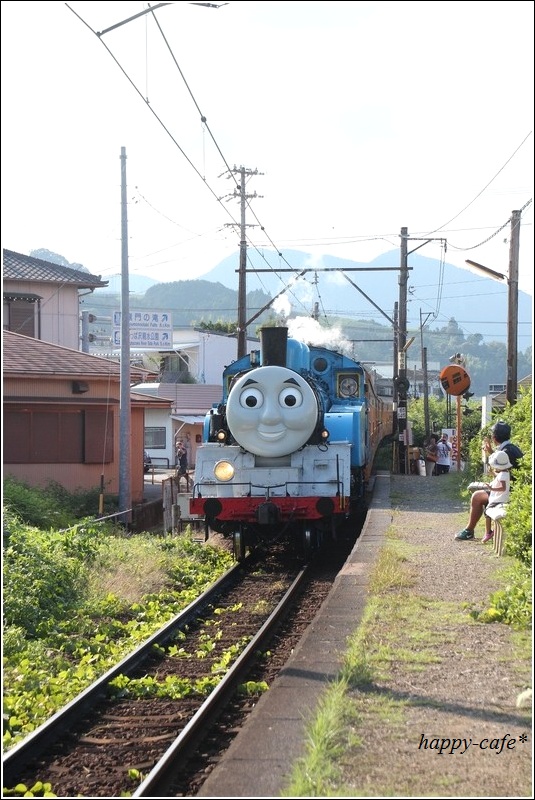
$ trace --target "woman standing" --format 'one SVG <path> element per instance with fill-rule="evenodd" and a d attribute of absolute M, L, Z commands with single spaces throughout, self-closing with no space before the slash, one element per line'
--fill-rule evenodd
<path fill-rule="evenodd" d="M 432 434 L 425 449 L 425 458 L 426 476 L 428 477 L 434 475 L 435 465 L 438 458 L 438 454 L 437 441 L 438 437 L 434 434 Z"/>

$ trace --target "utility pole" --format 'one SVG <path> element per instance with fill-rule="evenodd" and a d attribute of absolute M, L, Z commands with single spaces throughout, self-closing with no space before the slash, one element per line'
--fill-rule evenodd
<path fill-rule="evenodd" d="M 429 440 L 430 432 L 429 397 L 428 376 L 427 349 L 426 347 L 422 347 L 422 374 L 424 394 L 424 422 L 426 437 Z"/>
<path fill-rule="evenodd" d="M 408 227 L 401 227 L 399 288 L 399 307 L 398 340 L 398 378 L 397 382 L 398 396 L 398 409 L 399 471 L 402 475 L 407 473 L 407 444 L 406 440 L 407 420 L 407 395 L 406 350 L 407 326 L 407 295 L 408 273 Z"/>
<path fill-rule="evenodd" d="M 413 341 L 413 336 L 407 343 L 407 303 L 408 265 L 408 255 L 414 252 L 435 239 L 427 238 L 419 240 L 423 242 L 408 253 L 408 241 L 419 241 L 409 237 L 407 227 L 402 227 L 401 232 L 399 288 L 399 325 L 397 329 L 398 353 L 397 374 L 394 383 L 398 396 L 397 414 L 398 420 L 399 458 L 398 468 L 401 473 L 408 473 L 407 426 L 407 394 L 410 383 L 407 378 L 406 363 L 406 352 Z M 445 239 L 439 239 L 444 245 Z"/>
<path fill-rule="evenodd" d="M 239 173 L 240 177 L 239 191 L 236 187 L 232 196 L 240 198 L 240 248 L 238 278 L 238 309 L 237 332 L 237 358 L 239 359 L 246 355 L 247 350 L 246 345 L 247 321 L 246 298 L 246 273 L 247 257 L 246 224 L 245 219 L 246 201 L 258 197 L 257 193 L 249 194 L 246 193 L 246 177 L 260 174 L 257 169 L 253 170 L 247 169 L 243 166 L 239 168 L 235 167 L 231 170 L 231 173 Z"/>
<path fill-rule="evenodd" d="M 123 513 L 122 520 L 126 528 L 131 521 L 131 409 L 130 386 L 130 330 L 128 258 L 127 188 L 126 177 L 126 149 L 122 146 L 121 152 L 121 298 L 120 389 L 120 436 L 119 459 L 119 511 Z"/>
<path fill-rule="evenodd" d="M 398 393 L 398 365 L 399 361 L 398 356 L 398 330 L 399 322 L 398 307 L 399 303 L 395 301 L 393 315 L 393 430 L 395 434 L 393 445 L 393 472 L 397 474 L 399 471 L 399 447 L 398 424 L 398 404 L 399 400 Z"/>
<path fill-rule="evenodd" d="M 81 316 L 81 350 L 85 353 L 89 353 L 89 312 L 84 310 Z"/>
<path fill-rule="evenodd" d="M 511 218 L 511 229 L 508 276 L 471 260 L 465 260 L 469 265 L 484 276 L 502 282 L 507 282 L 508 288 L 507 353 L 506 388 L 506 401 L 511 404 L 517 403 L 517 342 L 518 320 L 518 282 L 520 225 L 522 209 L 513 211 Z"/>
<path fill-rule="evenodd" d="M 518 281 L 519 259 L 519 242 L 521 214 L 521 210 L 513 210 L 511 220 L 511 227 L 509 261 L 508 280 L 508 306 L 507 351 L 506 398 L 508 403 L 515 404 L 517 399 L 517 341 L 518 319 Z"/>
<path fill-rule="evenodd" d="M 424 420 L 426 440 L 428 440 L 430 435 L 429 399 L 428 373 L 427 354 L 427 349 L 424 345 L 423 332 L 424 327 L 431 314 L 428 312 L 425 322 L 422 322 L 422 312 L 420 308 L 420 338 L 421 350 L 422 374 L 424 397 Z"/>

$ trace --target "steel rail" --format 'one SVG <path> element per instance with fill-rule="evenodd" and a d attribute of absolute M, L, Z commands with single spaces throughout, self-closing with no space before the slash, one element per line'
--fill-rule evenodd
<path fill-rule="evenodd" d="M 207 722 L 215 718 L 235 691 L 238 683 L 249 668 L 253 656 L 283 617 L 292 601 L 308 574 L 310 566 L 306 565 L 299 573 L 273 611 L 256 634 L 224 676 L 221 681 L 183 729 L 173 743 L 130 797 L 167 797 L 167 790 L 175 778 L 175 771 L 185 764 L 206 731 Z"/>

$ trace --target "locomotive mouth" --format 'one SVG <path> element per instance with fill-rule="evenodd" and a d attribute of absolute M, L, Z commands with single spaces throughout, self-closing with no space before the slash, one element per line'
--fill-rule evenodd
<path fill-rule="evenodd" d="M 259 437 L 265 440 L 272 441 L 276 441 L 284 437 L 286 433 L 286 428 L 274 431 L 268 430 L 264 430 L 258 429 L 257 433 Z"/>

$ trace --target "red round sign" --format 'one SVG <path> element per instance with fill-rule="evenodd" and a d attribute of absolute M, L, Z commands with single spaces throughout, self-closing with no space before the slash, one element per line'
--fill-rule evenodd
<path fill-rule="evenodd" d="M 471 380 L 464 368 L 458 365 L 450 365 L 442 369 L 439 376 L 442 385 L 446 393 L 450 395 L 457 396 L 464 394 L 470 388 Z"/>

